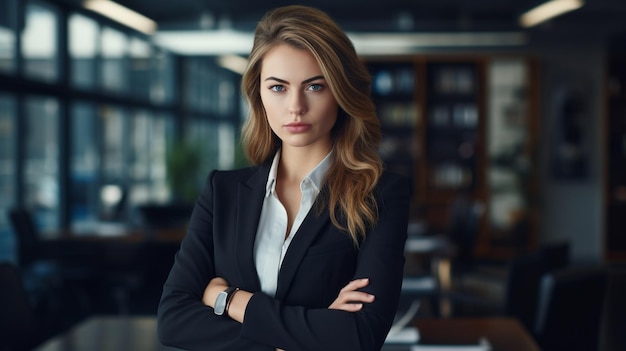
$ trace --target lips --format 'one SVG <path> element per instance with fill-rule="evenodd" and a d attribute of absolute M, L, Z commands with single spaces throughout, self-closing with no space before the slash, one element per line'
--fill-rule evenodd
<path fill-rule="evenodd" d="M 286 125 L 285 126 L 286 130 L 291 133 L 302 133 L 307 131 L 311 128 L 311 124 L 301 123 L 291 123 Z"/>

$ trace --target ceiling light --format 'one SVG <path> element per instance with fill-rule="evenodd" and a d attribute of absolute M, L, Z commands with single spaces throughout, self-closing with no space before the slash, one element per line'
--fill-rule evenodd
<path fill-rule="evenodd" d="M 506 47 L 523 46 L 528 44 L 528 39 L 525 33 L 521 32 L 464 32 L 460 33 L 348 33 L 358 53 L 362 55 L 390 55 L 409 54 L 428 49 L 459 47 L 469 48 L 484 47 Z M 154 39 L 157 44 L 179 54 L 186 55 L 225 55 L 229 54 L 248 55 L 253 45 L 253 33 L 228 30 L 215 30 L 213 31 L 160 31 L 155 34 Z"/>
<path fill-rule="evenodd" d="M 86 0 L 83 4 L 84 7 L 107 17 L 115 21 L 147 34 L 151 34 L 155 32 L 157 28 L 157 24 L 152 20 L 130 9 L 109 0 Z"/>
<path fill-rule="evenodd" d="M 582 7 L 584 4 L 584 0 L 550 0 L 526 12 L 520 16 L 520 25 L 524 27 L 531 27 L 555 17 Z"/>

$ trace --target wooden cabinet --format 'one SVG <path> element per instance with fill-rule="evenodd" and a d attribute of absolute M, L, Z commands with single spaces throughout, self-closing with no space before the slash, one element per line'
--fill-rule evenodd
<path fill-rule="evenodd" d="M 383 140 L 380 151 L 388 168 L 410 176 L 414 184 L 412 218 L 426 224 L 431 231 L 443 232 L 449 227 L 452 206 L 460 196 L 465 196 L 481 206 L 482 213 L 474 251 L 476 255 L 504 258 L 535 245 L 536 225 L 534 166 L 536 123 L 536 69 L 531 59 L 521 57 L 466 56 L 436 56 L 421 55 L 391 58 L 370 57 L 366 59 L 372 75 L 372 94 L 376 103 L 383 130 Z"/>

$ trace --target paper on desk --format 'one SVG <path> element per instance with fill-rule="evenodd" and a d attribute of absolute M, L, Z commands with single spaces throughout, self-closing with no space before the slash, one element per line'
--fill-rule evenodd
<path fill-rule="evenodd" d="M 478 344 L 444 345 L 437 345 L 433 344 L 429 345 L 415 345 L 411 347 L 411 351 L 488 351 L 492 350 L 491 346 L 486 338 L 481 338 Z"/>
<path fill-rule="evenodd" d="M 387 339 L 386 337 L 385 343 L 413 344 L 419 341 L 419 333 L 416 327 L 407 327 L 392 333 L 388 334 Z"/>
<path fill-rule="evenodd" d="M 416 299 L 411 304 L 405 313 L 395 321 L 390 330 L 385 341 L 387 343 L 396 343 L 415 344 L 419 339 L 419 333 L 416 327 L 407 326 L 414 318 L 420 306 L 420 301 Z"/>

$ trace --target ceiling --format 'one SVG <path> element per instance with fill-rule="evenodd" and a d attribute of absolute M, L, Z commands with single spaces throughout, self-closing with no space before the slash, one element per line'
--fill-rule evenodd
<path fill-rule="evenodd" d="M 282 0 L 117 0 L 115 1 L 156 21 L 160 30 L 191 29 L 219 29 L 223 28 L 246 31 L 252 31 L 256 23 L 266 11 L 276 7 L 296 3 L 318 7 L 331 15 L 345 30 L 355 32 L 376 32 L 399 31 L 403 32 L 473 30 L 519 30 L 518 17 L 523 12 L 542 2 L 541 0 L 336 0 L 301 1 L 297 2 Z M 555 19 L 543 26 L 600 26 L 621 24 L 626 16 L 626 0 L 587 0 L 582 8 Z M 68 3 L 80 4 L 83 0 L 57 0 Z"/>

